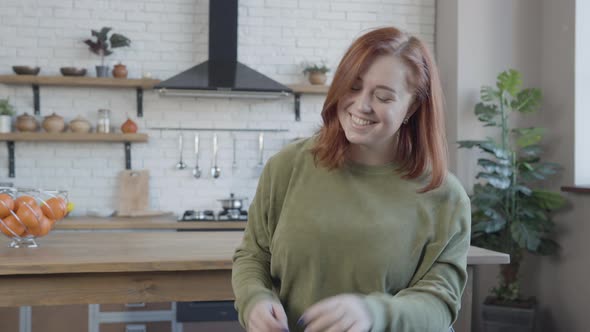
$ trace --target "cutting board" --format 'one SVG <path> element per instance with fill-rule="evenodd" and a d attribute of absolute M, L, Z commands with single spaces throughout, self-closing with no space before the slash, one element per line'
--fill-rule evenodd
<path fill-rule="evenodd" d="M 119 198 L 117 212 L 118 215 L 123 216 L 130 216 L 139 212 L 144 212 L 149 210 L 149 170 L 125 170 L 120 172 L 118 180 L 119 188 L 118 192 Z"/>

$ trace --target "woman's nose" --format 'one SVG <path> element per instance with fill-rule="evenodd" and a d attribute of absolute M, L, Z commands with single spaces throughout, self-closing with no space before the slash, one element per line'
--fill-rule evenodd
<path fill-rule="evenodd" d="M 370 94 L 366 92 L 362 91 L 363 92 L 359 93 L 355 96 L 355 100 L 354 105 L 355 109 L 360 112 L 371 112 L 370 98 Z"/>

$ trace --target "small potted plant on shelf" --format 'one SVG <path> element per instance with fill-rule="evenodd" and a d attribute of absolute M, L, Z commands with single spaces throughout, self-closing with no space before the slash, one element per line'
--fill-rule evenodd
<path fill-rule="evenodd" d="M 303 74 L 308 74 L 309 82 L 313 85 L 324 85 L 327 79 L 326 73 L 331 70 L 326 66 L 324 62 L 320 64 L 306 63 L 304 65 Z"/>
<path fill-rule="evenodd" d="M 8 98 L 6 99 L 0 99 L 0 133 L 11 133 L 11 128 L 12 118 L 15 114 L 14 107 L 10 103 Z"/>
<path fill-rule="evenodd" d="M 481 101 L 475 105 L 475 114 L 483 126 L 496 129 L 495 138 L 488 138 L 484 140 L 464 140 L 458 142 L 460 148 L 477 148 L 485 154 L 476 161 L 481 170 L 476 177 L 479 181 L 474 187 L 471 198 L 472 206 L 472 244 L 481 247 L 509 254 L 511 263 L 500 267 L 497 286 L 491 290 L 491 295 L 485 301 L 483 308 L 484 332 L 505 331 L 534 331 L 537 301 L 533 298 L 525 298 L 521 295 L 519 270 L 526 253 L 538 255 L 549 255 L 557 252 L 558 245 L 553 239 L 555 225 L 552 219 L 553 213 L 567 203 L 560 193 L 544 189 L 544 182 L 561 169 L 559 164 L 541 161 L 543 150 L 541 143 L 544 130 L 536 127 L 520 128 L 514 126 L 510 120 L 515 113 L 526 115 L 536 111 L 541 101 L 541 91 L 535 88 L 521 89 L 521 74 L 514 69 L 498 74 L 496 87 L 483 86 L 481 90 Z"/>
<path fill-rule="evenodd" d="M 130 46 L 131 42 L 130 39 L 120 34 L 114 33 L 109 36 L 109 32 L 113 29 L 109 27 L 104 27 L 99 31 L 91 30 L 92 36 L 96 38 L 96 40 L 87 39 L 83 42 L 88 45 L 91 52 L 95 53 L 101 57 L 101 65 L 96 67 L 97 77 L 108 77 L 109 67 L 104 64 L 104 57 L 112 54 L 113 53 L 112 49 L 126 46 Z"/>

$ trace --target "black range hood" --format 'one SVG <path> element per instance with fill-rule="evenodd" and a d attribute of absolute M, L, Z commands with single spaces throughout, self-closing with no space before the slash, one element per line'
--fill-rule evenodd
<path fill-rule="evenodd" d="M 180 95 L 200 97 L 275 98 L 287 95 L 293 91 L 289 88 L 237 61 L 238 11 L 238 0 L 209 0 L 209 60 L 191 68 L 158 84 L 154 88 L 164 95 Z"/>

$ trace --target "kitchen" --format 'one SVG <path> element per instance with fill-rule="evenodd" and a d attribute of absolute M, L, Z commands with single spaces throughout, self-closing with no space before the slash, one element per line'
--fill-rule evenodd
<path fill-rule="evenodd" d="M 153 1 L 3 1 L 0 5 L 0 76 L 14 76 L 12 65 L 39 66 L 38 77 L 61 77 L 60 68 L 70 66 L 87 68 L 87 80 L 97 76 L 93 68 L 102 61 L 82 42 L 90 36 L 90 30 L 108 26 L 132 40 L 129 46 L 117 48 L 105 61 L 112 69 L 118 62 L 126 65 L 129 80 L 142 80 L 97 87 L 95 82 L 80 84 L 46 84 L 16 83 L 10 80 L 0 83 L 0 98 L 8 98 L 18 115 L 33 114 L 40 126 L 45 117 L 55 113 L 67 123 L 79 117 L 86 119 L 95 130 L 100 121 L 99 110 L 108 109 L 112 134 L 121 134 L 121 125 L 130 118 L 137 126 L 139 137 L 128 145 L 123 137 L 107 141 L 62 140 L 58 138 L 7 139 L 7 148 L 0 149 L 0 184 L 23 188 L 63 189 L 74 208 L 68 216 L 57 223 L 49 235 L 37 239 L 39 250 L 59 250 L 61 242 L 80 235 L 80 243 L 130 242 L 139 245 L 152 234 L 162 232 L 172 240 L 185 241 L 189 251 L 203 249 L 190 243 L 189 235 L 200 241 L 208 241 L 204 229 L 215 230 L 225 244 L 218 257 L 226 274 L 229 251 L 245 224 L 247 207 L 254 195 L 261 166 L 271 156 L 293 140 L 313 134 L 321 121 L 320 112 L 328 86 L 312 87 L 303 72 L 304 63 L 326 64 L 330 69 L 328 83 L 345 48 L 365 29 L 392 24 L 419 36 L 436 52 L 441 64 L 446 60 L 445 44 L 440 44 L 439 10 L 434 0 L 349 2 L 345 1 L 281 1 L 241 0 L 238 7 L 237 56 L 239 61 L 296 93 L 273 99 L 219 96 L 213 98 L 194 95 L 177 96 L 154 89 L 155 85 L 210 59 L 210 5 L 208 0 L 178 0 L 164 4 Z M 153 298 L 141 295 L 144 284 L 136 294 L 117 298 L 118 307 L 106 309 L 112 303 L 101 298 L 101 306 L 88 299 L 64 300 L 67 306 L 27 305 L 37 301 L 0 308 L 0 320 L 8 331 L 71 330 L 64 323 L 87 327 L 87 331 L 213 331 L 213 326 L 177 321 L 178 303 L 184 300 L 180 291 L 170 291 L 163 303 L 152 305 Z M 129 194 L 136 186 L 122 186 L 121 174 L 138 174 L 144 172 L 139 180 L 150 189 Z M 136 217 L 104 218 L 124 209 L 124 202 L 138 203 L 138 195 L 141 203 L 127 210 Z M 506 261 L 506 256 L 490 254 L 491 259 L 473 260 L 472 264 L 499 264 Z M 240 209 L 225 209 L 220 200 L 230 200 L 239 199 Z M 192 260 L 182 255 L 168 267 L 173 270 Z M 17 262 L 12 267 L 17 274 L 26 273 L 27 269 Z M 25 294 L 16 292 L 3 306 Z M 196 296 L 204 289 L 197 288 L 185 296 Z M 176 221 L 186 219 L 209 219 L 205 222 Z M 10 240 L 4 236 L 0 244 L 7 248 Z M 78 317 L 82 320 L 76 323 L 63 317 Z M 222 221 L 227 215 L 240 221 Z M 130 257 L 113 257 L 115 263 Z M 194 171 L 197 165 L 201 171 L 198 178 Z M 205 260 L 212 252 L 201 252 Z M 175 230 L 200 230 L 189 233 Z"/>

